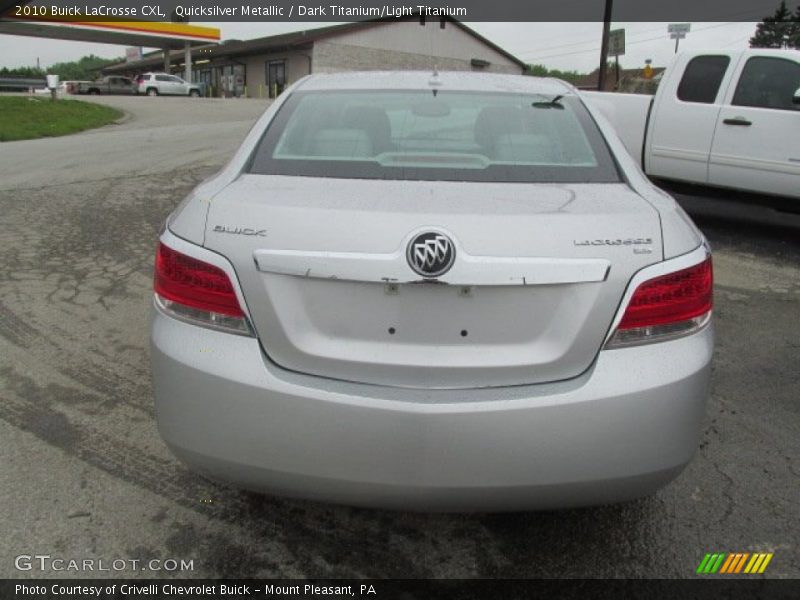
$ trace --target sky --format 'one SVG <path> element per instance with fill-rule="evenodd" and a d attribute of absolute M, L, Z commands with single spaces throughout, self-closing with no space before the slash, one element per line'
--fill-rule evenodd
<path fill-rule="evenodd" d="M 530 22 L 526 23 L 466 23 L 470 27 L 527 63 L 542 64 L 552 69 L 571 70 L 588 73 L 598 67 L 602 23 L 552 23 Z M 111 58 L 124 56 L 124 46 L 41 39 L 30 37 L 0 35 L 0 67 L 36 66 L 38 60 L 43 69 L 56 62 L 71 61 L 88 54 Z M 634 23 L 612 23 L 612 29 L 622 28 L 626 29 L 626 55 L 620 58 L 620 64 L 625 68 L 643 67 L 646 59 L 653 59 L 653 66 L 666 66 L 674 53 L 674 41 L 668 38 L 667 23 L 638 22 Z M 704 23 L 692 23 L 692 30 L 680 44 L 681 50 L 710 49 L 742 49 L 748 47 L 748 41 L 755 31 L 756 23 Z M 327 25 L 332 23 L 312 23 L 226 22 L 202 24 L 221 28 L 223 39 L 246 39 Z"/>

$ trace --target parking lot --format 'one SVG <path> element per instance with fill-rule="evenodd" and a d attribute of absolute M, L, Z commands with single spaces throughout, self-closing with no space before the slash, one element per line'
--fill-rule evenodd
<path fill-rule="evenodd" d="M 624 505 L 542 513 L 483 515 L 417 514 L 349 508 L 261 496 L 212 484 L 182 467 L 161 442 L 154 423 L 147 343 L 154 244 L 165 217 L 192 187 L 222 165 L 266 105 L 265 101 L 168 98 L 97 98 L 129 113 L 119 124 L 69 137 L 0 144 L 0 504 L 0 577 L 59 576 L 60 572 L 16 571 L 13 558 L 24 553 L 83 559 L 193 559 L 193 570 L 168 575 L 202 577 L 692 577 L 705 552 L 774 551 L 767 575 L 800 578 L 800 549 L 797 544 L 800 509 L 800 217 L 758 207 L 741 207 L 703 198 L 681 198 L 711 240 L 715 253 L 717 343 L 712 390 L 701 444 L 694 461 L 678 479 L 655 496 Z M 123 570 L 69 575 L 164 576 L 165 572 Z"/>

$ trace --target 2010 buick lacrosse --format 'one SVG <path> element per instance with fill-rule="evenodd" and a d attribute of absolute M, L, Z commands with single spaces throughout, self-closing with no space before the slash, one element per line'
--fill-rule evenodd
<path fill-rule="evenodd" d="M 156 251 L 152 359 L 158 427 L 169 448 L 192 468 L 212 478 L 271 493 L 352 504 L 426 510 L 519 510 L 617 502 L 652 493 L 678 475 L 697 447 L 707 394 L 713 345 L 711 255 L 702 235 L 674 201 L 645 178 L 607 122 L 564 82 L 529 77 L 467 73 L 375 72 L 309 76 L 290 87 L 260 118 L 229 164 L 194 190 L 169 217 Z"/>

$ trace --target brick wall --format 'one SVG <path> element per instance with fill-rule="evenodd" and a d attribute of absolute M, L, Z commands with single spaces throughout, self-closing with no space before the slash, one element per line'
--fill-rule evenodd
<path fill-rule="evenodd" d="M 509 62 L 505 64 L 493 62 L 487 67 L 478 69 L 471 67 L 470 60 L 444 57 L 433 57 L 429 55 L 348 45 L 332 42 L 319 41 L 314 44 L 313 55 L 313 71 L 317 73 L 362 70 L 429 70 L 436 66 L 439 70 L 478 71 L 520 74 L 521 70 L 519 66 Z"/>

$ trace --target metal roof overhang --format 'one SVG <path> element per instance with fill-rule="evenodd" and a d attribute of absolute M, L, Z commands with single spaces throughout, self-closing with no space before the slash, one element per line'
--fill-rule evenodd
<path fill-rule="evenodd" d="M 273 54 L 295 50 L 300 51 L 308 50 L 313 46 L 309 41 L 301 44 L 291 45 L 284 44 L 272 46 L 264 46 L 242 50 L 241 44 L 236 46 L 223 44 L 216 46 L 192 50 L 192 62 L 198 66 L 202 64 L 213 67 L 233 63 L 242 64 L 236 59 L 253 55 L 266 54 Z M 106 74 L 120 74 L 160 66 L 164 60 L 161 55 L 148 55 L 139 61 L 129 62 L 123 62 L 103 67 L 102 72 Z M 182 52 L 171 52 L 171 60 L 181 61 L 183 56 Z"/>
<path fill-rule="evenodd" d="M 88 21 L 79 21 L 49 17 L 41 19 L 22 19 L 10 18 L 7 15 L 0 20 L 0 34 L 31 36 L 43 38 L 135 46 L 178 49 L 183 48 L 186 42 L 193 46 L 205 45 L 220 42 L 220 29 L 189 25 L 182 23 L 118 20 Z"/>

